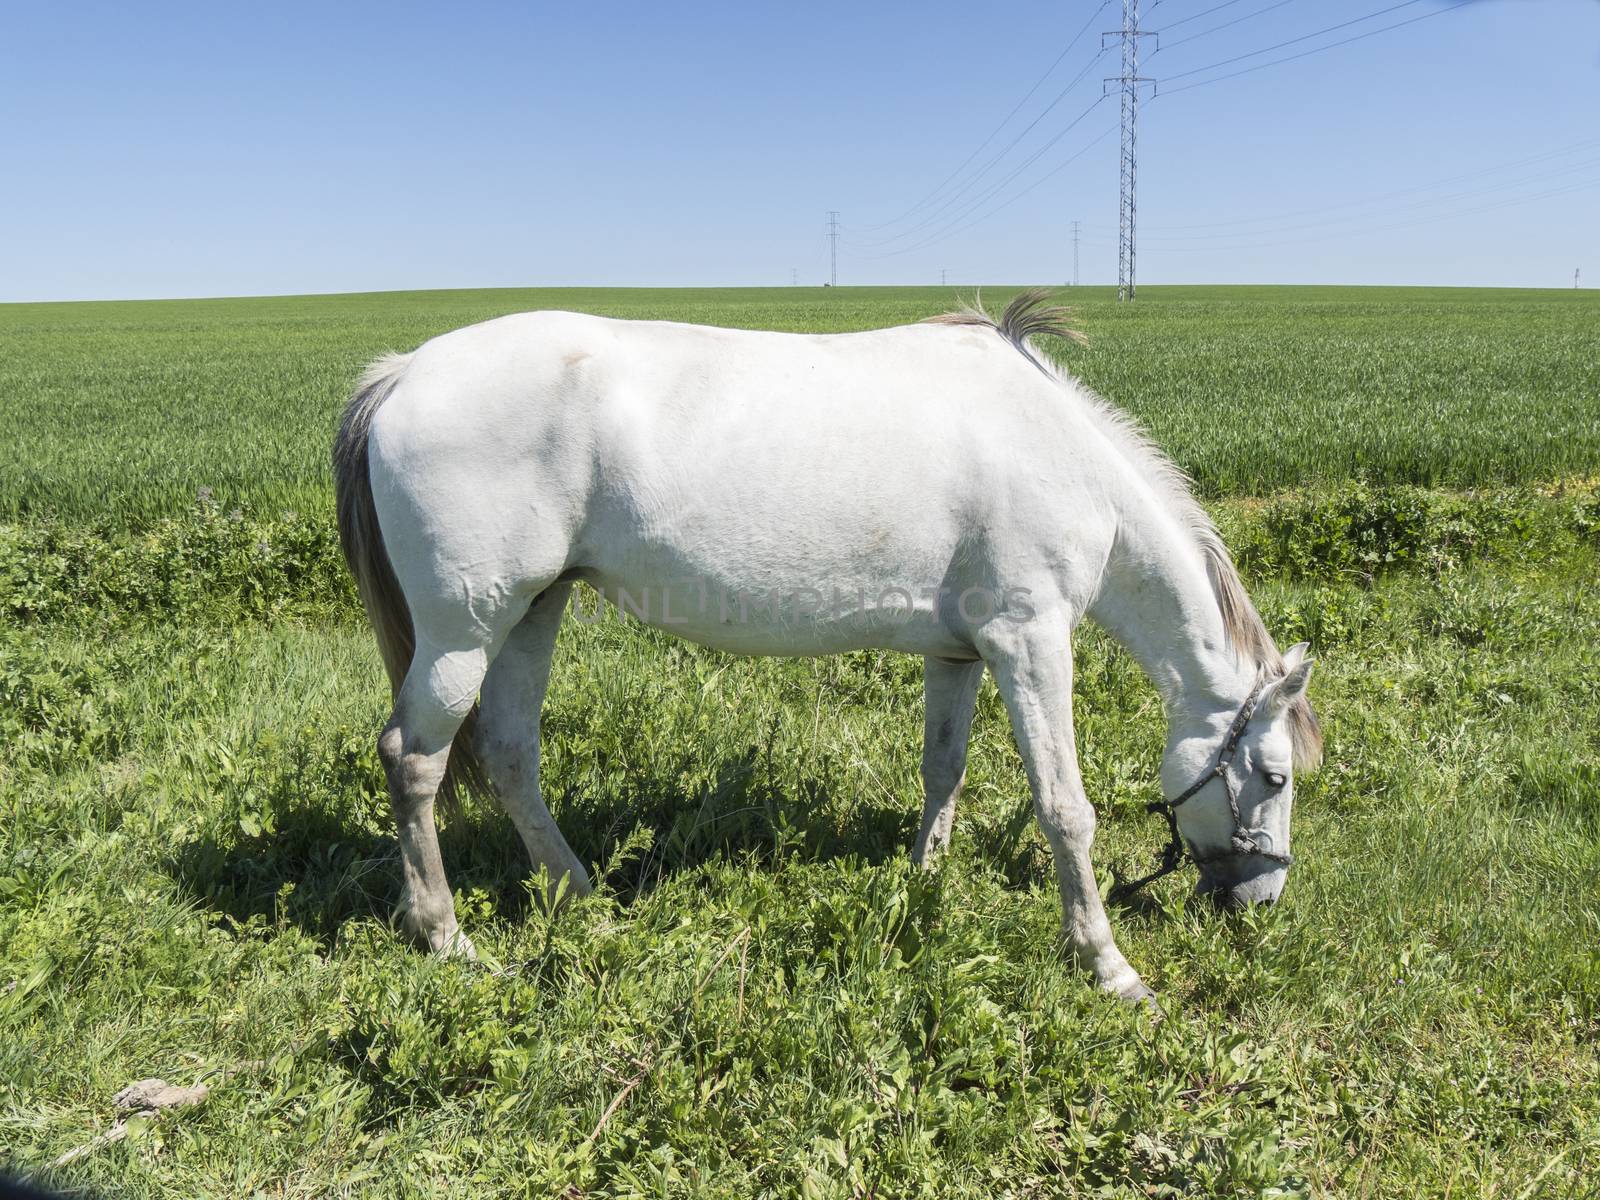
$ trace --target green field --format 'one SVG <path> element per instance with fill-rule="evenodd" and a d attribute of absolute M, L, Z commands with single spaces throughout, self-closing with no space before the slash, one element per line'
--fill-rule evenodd
<path fill-rule="evenodd" d="M 1138 415 L 1207 495 L 1264 494 L 1305 482 L 1347 479 L 1466 486 L 1591 473 L 1600 456 L 1599 292 L 1591 291 L 1156 287 L 1142 294 L 1150 303 L 1119 307 L 1106 289 L 1081 289 L 1071 295 L 1091 345 L 1070 355 L 1073 372 Z M 0 517 L 111 515 L 122 522 L 183 508 L 206 486 L 226 505 L 303 509 L 326 503 L 325 463 L 330 420 L 362 365 L 383 350 L 409 349 L 439 332 L 510 312 L 547 308 L 783 330 L 844 331 L 913 321 L 954 306 L 954 289 L 500 290 L 201 301 L 0 306 L 0 414 L 17 451 L 0 462 Z M 1013 290 L 995 287 L 984 302 L 998 308 Z"/>
<path fill-rule="evenodd" d="M 784 329 L 849 329 L 911 320 L 950 306 L 937 289 L 469 292 L 174 302 L 0 306 L 0 414 L 11 445 L 0 479 L 0 1169 L 89 1196 L 1148 1196 L 1565 1197 L 1600 1193 L 1600 544 L 1600 298 L 1591 292 L 1149 287 L 1132 308 L 1085 290 L 1080 309 L 1090 348 L 1061 350 L 1069 367 L 1136 414 L 1198 480 L 1279 642 L 1314 641 L 1328 764 L 1297 783 L 1296 864 L 1283 903 L 1224 920 L 1202 910 L 1175 876 L 1111 915 L 1123 950 L 1164 999 L 1165 1022 L 1103 996 L 1059 958 L 1056 888 L 998 696 L 985 685 L 952 855 L 926 877 L 907 863 L 919 795 L 920 663 L 884 653 L 814 661 L 734 660 L 619 622 L 564 630 L 545 722 L 545 788 L 568 836 L 604 885 L 552 918 L 534 898 L 509 821 L 481 799 L 449 818 L 441 838 L 461 916 L 487 963 L 436 962 L 407 948 L 388 923 L 401 880 L 373 739 L 387 711 L 381 668 L 337 556 L 324 462 L 338 404 L 364 359 L 474 319 L 536 306 Z M 1103 870 L 1152 858 L 1161 724 L 1157 697 L 1127 658 L 1093 633 L 1080 643 L 1079 732 Z M 146 1076 L 211 1087 L 209 1098 L 101 1144 L 119 1088 Z"/>

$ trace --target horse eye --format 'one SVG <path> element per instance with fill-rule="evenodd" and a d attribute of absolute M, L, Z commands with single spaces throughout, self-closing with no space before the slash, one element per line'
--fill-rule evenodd
<path fill-rule="evenodd" d="M 1265 772 L 1265 778 L 1269 787 L 1275 790 L 1283 787 L 1287 781 L 1285 775 L 1273 772 Z"/>

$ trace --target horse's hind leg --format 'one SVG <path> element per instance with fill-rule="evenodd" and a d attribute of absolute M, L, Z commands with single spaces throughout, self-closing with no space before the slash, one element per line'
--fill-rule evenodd
<path fill-rule="evenodd" d="M 955 805 L 964 782 L 970 732 L 984 668 L 982 661 L 970 663 L 927 657 L 925 661 L 925 724 L 921 773 L 924 786 L 924 806 L 921 826 L 913 851 L 913 862 L 928 868 L 949 843 Z"/>
<path fill-rule="evenodd" d="M 480 712 L 475 733 L 475 748 L 483 768 L 524 843 L 535 870 L 546 868 L 552 885 L 566 875 L 569 894 L 584 895 L 591 890 L 589 875 L 560 832 L 543 800 L 540 785 L 540 719 L 557 633 L 571 585 L 555 585 L 545 591 L 508 637 L 484 680 Z"/>
<path fill-rule="evenodd" d="M 415 651 L 390 720 L 379 737 L 379 752 L 387 776 L 401 852 L 404 887 L 400 910 L 404 927 L 410 935 L 435 953 L 475 956 L 471 942 L 459 929 L 440 853 L 434 818 L 434 800 L 446 772 L 452 741 L 477 697 L 492 651 L 480 645 L 445 651 L 419 633 Z"/>

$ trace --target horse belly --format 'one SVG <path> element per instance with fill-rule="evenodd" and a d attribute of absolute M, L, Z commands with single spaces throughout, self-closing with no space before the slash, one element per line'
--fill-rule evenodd
<path fill-rule="evenodd" d="M 585 571 L 583 577 L 599 595 L 574 593 L 572 616 L 579 621 L 618 619 L 637 621 L 701 645 L 743 655 L 818 656 L 876 647 L 956 658 L 971 656 L 972 650 L 953 617 L 955 598 L 937 584 L 918 587 L 876 579 L 740 580 L 715 573 L 616 573 Z"/>

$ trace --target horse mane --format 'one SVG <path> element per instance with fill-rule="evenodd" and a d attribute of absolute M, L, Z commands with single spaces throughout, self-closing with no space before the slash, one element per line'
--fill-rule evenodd
<path fill-rule="evenodd" d="M 1181 527 L 1189 533 L 1202 557 L 1229 644 L 1269 678 L 1284 675 L 1286 663 L 1243 585 L 1234 562 L 1211 517 L 1194 497 L 1191 478 L 1155 444 L 1137 420 L 1065 373 L 1030 343 L 1035 336 L 1052 336 L 1087 345 L 1087 337 L 1070 324 L 1072 309 L 1049 303 L 1051 293 L 1042 287 L 1023 291 L 1011 301 L 997 321 L 981 305 L 981 299 L 958 310 L 927 319 L 932 324 L 990 327 L 1011 342 L 1035 367 L 1083 401 L 1086 412 L 1119 453 L 1140 472 Z M 1313 770 L 1323 757 L 1320 724 L 1304 695 L 1289 708 L 1288 719 L 1297 768 Z"/>
<path fill-rule="evenodd" d="M 1041 359 L 1029 341 L 1036 336 L 1052 336 L 1087 345 L 1088 337 L 1071 325 L 1073 311 L 1070 307 L 1048 303 L 1052 295 L 1047 288 L 1035 287 L 1023 291 L 1009 303 L 997 321 L 982 305 L 981 292 L 974 300 L 953 311 L 926 318 L 924 323 L 958 326 L 976 326 L 994 329 L 1010 342 L 1040 371 L 1059 380 L 1059 373 Z"/>

